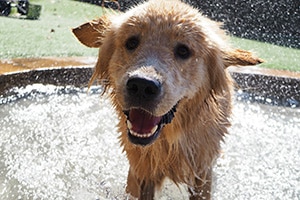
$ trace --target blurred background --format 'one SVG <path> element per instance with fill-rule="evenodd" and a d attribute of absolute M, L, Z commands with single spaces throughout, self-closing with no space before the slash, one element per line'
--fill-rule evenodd
<path fill-rule="evenodd" d="M 6 0 L 1 0 L 0 2 L 2 17 L 0 17 L 0 59 L 23 57 L 35 57 L 56 56 L 60 57 L 69 56 L 97 56 L 97 50 L 93 49 L 88 49 L 79 44 L 74 38 L 70 30 L 74 27 L 110 12 L 110 8 L 116 11 L 124 11 L 141 2 L 138 0 L 106 0 L 32 0 L 28 1 Z M 194 0 L 185 0 L 199 9 L 205 15 L 213 19 L 223 23 L 224 29 L 226 29 L 231 36 L 232 43 L 236 46 L 253 51 L 266 60 L 262 67 L 290 70 L 293 71 L 300 71 L 300 53 L 299 49 L 300 45 L 300 17 L 299 13 L 300 5 L 300 0 L 271 0 L 267 1 L 257 0 L 240 0 L 236 1 L 228 0 L 208 0 L 204 1 Z M 20 14 L 20 7 L 14 5 L 24 5 L 24 1 L 31 12 Z M 9 14 L 4 9 L 8 2 L 11 4 L 11 10 Z"/>

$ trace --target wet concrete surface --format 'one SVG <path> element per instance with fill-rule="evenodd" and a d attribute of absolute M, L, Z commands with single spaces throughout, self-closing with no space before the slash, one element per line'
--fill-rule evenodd
<path fill-rule="evenodd" d="M 59 85 L 65 85 L 66 83 L 78 87 L 86 86 L 92 73 L 92 69 L 97 59 L 93 57 L 70 57 L 64 58 L 48 57 L 46 58 L 24 58 L 0 60 L 0 95 L 4 95 L 10 88 L 24 86 L 30 83 L 37 83 Z M 300 107 L 300 72 L 291 72 L 287 71 L 266 69 L 258 67 L 248 66 L 250 67 L 230 67 L 229 70 L 236 83 L 237 83 L 236 88 L 241 99 L 248 101 L 258 102 L 266 104 L 289 106 L 290 107 Z"/>
<path fill-rule="evenodd" d="M 242 99 L 253 102 L 257 102 L 266 104 L 293 107 L 300 107 L 300 73 L 294 72 L 275 70 L 265 69 L 257 67 L 253 67 L 239 68 L 234 67 L 230 71 L 233 78 L 237 84 L 237 89 L 239 92 L 237 93 L 240 97 Z"/>
<path fill-rule="evenodd" d="M 58 86 L 65 85 L 72 85 L 76 87 L 83 87 L 87 86 L 89 78 L 92 74 L 92 69 L 96 61 L 96 58 L 88 57 L 57 58 L 51 57 L 46 58 L 34 59 L 9 59 L 0 61 L 0 95 L 9 95 L 9 90 L 15 87 L 22 87 L 32 83 L 50 84 Z"/>
<path fill-rule="evenodd" d="M 90 66 L 95 64 L 97 58 L 93 57 L 44 57 L 40 58 L 22 58 L 8 59 L 0 60 L 0 75 L 6 75 L 12 73 L 17 73 L 30 70 L 35 70 L 43 68 L 49 68 L 68 67 L 72 66 L 76 67 L 81 66 Z M 249 74 L 264 75 L 268 76 L 283 77 L 289 78 L 300 79 L 300 72 L 295 72 L 280 70 L 268 69 L 255 66 L 248 66 L 246 67 L 230 67 L 230 71 L 238 73 Z"/>
<path fill-rule="evenodd" d="M 4 75 L 14 73 L 24 72 L 32 70 L 44 69 L 53 68 L 76 67 L 81 66 L 92 65 L 96 62 L 96 58 L 90 57 L 60 57 L 62 58 L 56 57 L 45 57 L 41 58 L 22 58 L 10 59 L 0 60 L 0 75 Z"/>

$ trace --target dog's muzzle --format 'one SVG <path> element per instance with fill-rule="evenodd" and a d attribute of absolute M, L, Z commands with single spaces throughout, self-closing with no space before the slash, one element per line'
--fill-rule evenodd
<path fill-rule="evenodd" d="M 162 116 L 156 116 L 151 114 L 151 108 L 153 108 L 155 103 L 157 103 L 157 99 L 161 96 L 162 89 L 161 83 L 156 80 L 151 79 L 141 78 L 136 77 L 128 80 L 126 85 L 127 101 L 130 102 L 131 108 L 128 110 L 124 111 L 124 113 L 127 117 L 127 121 L 128 135 L 130 141 L 135 144 L 142 145 L 148 145 L 152 143 L 159 135 L 164 125 L 170 123 L 174 117 L 176 110 L 176 105 L 171 108 L 172 109 Z"/>

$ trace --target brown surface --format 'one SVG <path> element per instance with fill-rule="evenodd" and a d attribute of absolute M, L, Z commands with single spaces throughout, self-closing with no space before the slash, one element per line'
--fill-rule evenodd
<path fill-rule="evenodd" d="M 43 58 L 24 58 L 10 59 L 0 60 L 0 75 L 11 73 L 21 72 L 23 71 L 34 70 L 44 68 L 53 68 L 64 67 L 81 66 L 94 65 L 96 61 L 96 58 L 88 57 L 74 57 L 60 58 L 50 57 L 47 57 Z"/>
<path fill-rule="evenodd" d="M 65 67 L 94 65 L 96 62 L 96 58 L 92 57 L 58 57 L 60 58 L 54 57 L 47 57 L 43 58 L 20 58 L 12 59 L 0 60 L 0 75 L 5 74 L 25 71 L 38 69 L 43 68 L 52 68 Z M 245 67 L 229 67 L 231 72 L 243 73 L 263 75 L 282 77 L 293 78 L 300 79 L 300 72 L 294 72 L 279 70 L 275 70 L 257 67 L 258 66 L 249 66 Z"/>
<path fill-rule="evenodd" d="M 263 68 L 256 66 L 249 66 L 245 67 L 230 67 L 230 69 L 228 69 L 232 72 L 241 73 L 253 74 L 262 75 L 272 76 L 289 78 L 293 78 L 300 79 L 300 72 L 295 72 L 282 70 L 278 70 Z"/>

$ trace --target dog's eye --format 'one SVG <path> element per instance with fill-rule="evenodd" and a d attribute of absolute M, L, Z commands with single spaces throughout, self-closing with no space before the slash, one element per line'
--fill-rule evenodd
<path fill-rule="evenodd" d="M 182 59 L 188 59 L 191 55 L 190 49 L 185 45 L 183 44 L 178 44 L 175 48 L 174 52 L 175 56 L 176 57 Z"/>
<path fill-rule="evenodd" d="M 137 48 L 140 42 L 139 38 L 136 36 L 132 36 L 134 37 L 129 37 L 131 38 L 127 39 L 125 46 L 127 50 L 133 50 Z"/>

